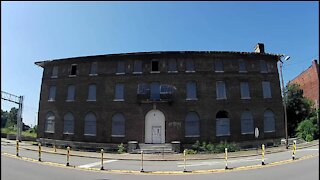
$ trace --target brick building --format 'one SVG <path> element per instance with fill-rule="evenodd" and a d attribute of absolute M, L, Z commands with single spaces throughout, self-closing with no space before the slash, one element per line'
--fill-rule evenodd
<path fill-rule="evenodd" d="M 287 84 L 298 84 L 303 91 L 303 96 L 313 101 L 314 103 L 314 107 L 317 109 L 319 109 L 319 63 L 316 61 L 318 60 L 313 60 L 312 63 L 312 65 L 307 69 L 301 73 Z"/>
<path fill-rule="evenodd" d="M 279 55 L 264 53 L 263 44 L 258 44 L 255 52 L 190 51 L 168 52 L 150 52 L 115 54 L 93 56 L 41 61 L 34 63 L 44 69 L 42 79 L 38 119 L 38 138 L 44 141 L 94 142 L 108 144 L 132 141 L 137 141 L 141 143 L 169 143 L 173 141 L 179 141 L 183 144 L 191 144 L 197 140 L 211 142 L 227 141 L 232 142 L 246 142 L 256 140 L 266 140 L 277 141 L 284 136 L 284 129 L 283 110 L 281 98 L 277 65 Z M 254 136 L 254 127 L 258 127 L 260 131 L 258 139 Z"/>

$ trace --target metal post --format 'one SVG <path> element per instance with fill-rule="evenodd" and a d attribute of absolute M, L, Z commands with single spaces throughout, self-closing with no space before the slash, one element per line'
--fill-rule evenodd
<path fill-rule="evenodd" d="M 38 143 L 38 152 L 39 156 L 38 161 L 41 161 L 41 143 Z"/>
<path fill-rule="evenodd" d="M 105 150 L 101 149 L 101 169 L 99 170 L 104 170 L 103 163 L 103 155 L 104 151 Z"/>
<path fill-rule="evenodd" d="M 141 151 L 141 168 L 140 172 L 144 172 L 143 167 L 143 151 Z"/>
<path fill-rule="evenodd" d="M 225 169 L 228 169 L 227 156 L 228 151 L 226 147 L 225 149 Z"/>
<path fill-rule="evenodd" d="M 69 166 L 69 159 L 70 151 L 70 147 L 68 145 L 67 150 L 67 162 L 66 166 Z"/>
<path fill-rule="evenodd" d="M 293 143 L 293 147 L 292 160 L 295 160 L 296 148 L 296 140 L 294 140 Z"/>
<path fill-rule="evenodd" d="M 186 167 L 186 150 L 183 151 L 184 157 L 184 168 L 183 172 L 187 172 Z"/>
<path fill-rule="evenodd" d="M 19 156 L 19 140 L 16 140 L 16 156 Z"/>
<path fill-rule="evenodd" d="M 287 150 L 288 148 L 288 138 L 287 123 L 287 118 L 286 103 L 285 96 L 284 83 L 283 79 L 282 70 L 283 63 L 280 59 L 280 75 L 282 84 L 282 88 L 283 102 L 284 110 L 285 126 L 285 136 L 286 140 L 285 144 Z"/>
<path fill-rule="evenodd" d="M 19 96 L 19 104 L 18 104 L 19 106 L 17 114 L 17 134 L 16 139 L 20 141 L 21 141 L 21 137 L 22 125 L 23 124 L 22 121 L 22 116 L 23 100 L 23 96 Z"/>
<path fill-rule="evenodd" d="M 262 144 L 262 165 L 265 165 L 264 159 L 265 153 L 265 146 L 266 145 Z"/>
<path fill-rule="evenodd" d="M 57 152 L 55 143 L 53 146 L 54 152 Z"/>

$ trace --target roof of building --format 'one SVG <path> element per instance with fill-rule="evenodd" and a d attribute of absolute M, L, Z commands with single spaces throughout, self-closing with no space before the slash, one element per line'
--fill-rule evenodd
<path fill-rule="evenodd" d="M 56 61 L 72 59 L 83 58 L 105 57 L 117 57 L 133 55 L 143 55 L 162 54 L 229 54 L 248 55 L 259 55 L 274 56 L 278 56 L 276 57 L 284 56 L 281 54 L 264 53 L 252 52 L 245 52 L 227 51 L 154 51 L 150 52 L 141 52 L 123 53 L 113 54 L 97 55 L 87 56 L 75 57 L 58 59 L 48 60 L 44 60 L 35 62 L 35 64 L 41 67 L 44 67 L 44 64 L 49 62 Z"/>

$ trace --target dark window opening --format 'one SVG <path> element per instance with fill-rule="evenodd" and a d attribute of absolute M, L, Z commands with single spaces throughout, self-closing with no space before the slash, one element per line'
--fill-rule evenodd
<path fill-rule="evenodd" d="M 225 111 L 220 111 L 216 114 L 216 118 L 228 118 L 228 113 Z"/>
<path fill-rule="evenodd" d="M 76 75 L 77 71 L 77 65 L 71 65 L 71 73 L 70 71 L 71 74 L 69 75 Z"/>
<path fill-rule="evenodd" d="M 152 61 L 152 71 L 159 71 L 159 61 Z"/>

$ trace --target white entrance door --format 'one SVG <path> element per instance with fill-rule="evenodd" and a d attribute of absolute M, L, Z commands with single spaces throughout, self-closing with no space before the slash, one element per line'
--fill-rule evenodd
<path fill-rule="evenodd" d="M 165 143 L 165 118 L 164 114 L 161 111 L 154 109 L 148 112 L 145 117 L 145 143 Z"/>
<path fill-rule="evenodd" d="M 157 143 L 161 143 L 161 126 L 152 126 L 152 143 L 157 144 Z"/>

